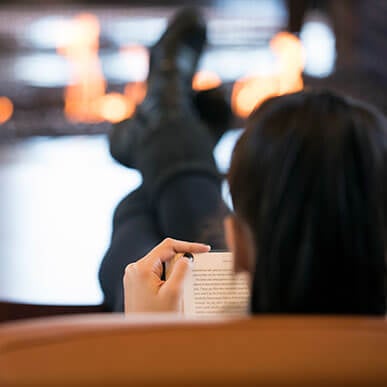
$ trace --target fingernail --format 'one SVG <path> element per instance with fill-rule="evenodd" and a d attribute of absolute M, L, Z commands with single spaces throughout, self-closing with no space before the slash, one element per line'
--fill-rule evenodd
<path fill-rule="evenodd" d="M 192 254 L 190 253 L 184 253 L 183 257 L 189 259 L 187 260 L 193 261 L 194 258 Z"/>

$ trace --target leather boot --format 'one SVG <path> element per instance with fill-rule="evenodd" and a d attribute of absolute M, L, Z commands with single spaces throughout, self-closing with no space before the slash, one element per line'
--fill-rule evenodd
<path fill-rule="evenodd" d="M 152 195 L 156 193 L 162 184 L 176 174 L 190 171 L 204 173 L 219 177 L 212 153 L 214 141 L 208 129 L 201 121 L 199 116 L 193 106 L 191 84 L 199 58 L 205 43 L 206 32 L 205 23 L 199 12 L 195 9 L 185 9 L 176 15 L 161 38 L 151 50 L 150 70 L 148 80 L 148 92 L 144 101 L 138 108 L 134 118 L 118 124 L 112 134 L 110 143 L 112 156 L 118 159 L 116 150 L 120 147 L 125 147 L 125 159 L 117 160 L 126 165 L 137 169 L 143 174 L 143 182 Z"/>

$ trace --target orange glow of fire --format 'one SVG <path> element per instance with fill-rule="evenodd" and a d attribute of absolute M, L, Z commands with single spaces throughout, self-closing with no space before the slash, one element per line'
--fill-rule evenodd
<path fill-rule="evenodd" d="M 280 32 L 270 41 L 270 47 L 278 61 L 278 70 L 275 74 L 269 75 L 247 76 L 235 82 L 232 93 L 231 99 L 233 111 L 239 116 L 245 118 L 257 107 L 268 98 L 275 96 L 302 90 L 303 88 L 302 72 L 304 67 L 304 51 L 300 40 L 295 36 L 286 32 Z"/>
<path fill-rule="evenodd" d="M 147 89 L 147 85 L 145 81 L 143 82 L 135 82 L 127 84 L 125 87 L 124 93 L 128 101 L 133 104 L 138 105 L 143 101 L 146 95 Z"/>
<path fill-rule="evenodd" d="M 129 100 L 123 95 L 119 93 L 110 93 L 101 97 L 98 101 L 98 110 L 101 118 L 107 121 L 114 123 L 122 121 L 127 118 L 133 115 L 136 106 L 133 102 Z"/>
<path fill-rule="evenodd" d="M 192 88 L 197 91 L 206 90 L 213 88 L 219 87 L 222 83 L 222 82 L 219 76 L 214 72 L 210 71 L 203 70 L 196 73 L 193 78 L 192 84 Z"/>
<path fill-rule="evenodd" d="M 4 96 L 0 97 L 0 124 L 2 124 L 6 122 L 12 117 L 13 111 L 14 110 L 12 101 L 8 98 Z"/>
<path fill-rule="evenodd" d="M 69 42 L 66 46 L 58 47 L 58 53 L 66 57 L 70 63 L 72 71 L 72 78 L 65 91 L 65 113 L 68 119 L 75 122 L 95 123 L 105 121 L 116 123 L 132 116 L 137 105 L 142 102 L 146 93 L 146 82 L 136 82 L 126 86 L 124 94 L 116 93 L 106 94 L 106 81 L 103 74 L 100 61 L 98 56 L 100 27 L 97 17 L 91 14 L 80 14 L 73 19 L 67 32 L 70 36 Z M 130 46 L 122 49 L 123 52 L 129 52 L 141 61 L 140 65 L 147 65 L 149 61 L 149 52 L 144 46 Z"/>
<path fill-rule="evenodd" d="M 65 91 L 65 113 L 69 120 L 77 122 L 88 122 L 93 123 L 101 120 L 97 109 L 98 104 L 95 102 L 105 94 L 106 84 L 102 71 L 98 55 L 100 26 L 97 17 L 91 14 L 80 14 L 73 19 L 71 23 L 69 44 L 64 47 L 59 47 L 57 52 L 66 57 L 70 63 L 72 71 L 72 78 Z"/>
<path fill-rule="evenodd" d="M 252 77 L 248 77 L 238 80 L 234 85 L 231 98 L 233 111 L 239 116 L 245 118 L 258 106 L 268 98 L 278 95 L 279 84 L 278 77 L 274 76 L 256 76 Z"/>
<path fill-rule="evenodd" d="M 292 34 L 287 32 L 280 32 L 271 40 L 270 45 L 272 50 L 279 60 L 280 89 L 279 94 L 294 92 L 302 90 L 303 86 L 302 72 L 305 64 L 305 60 L 304 49 L 300 40 Z"/>

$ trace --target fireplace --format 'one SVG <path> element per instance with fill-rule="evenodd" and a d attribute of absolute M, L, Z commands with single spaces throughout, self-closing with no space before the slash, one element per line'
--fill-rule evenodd
<path fill-rule="evenodd" d="M 129 118 L 146 94 L 145 80 L 147 75 L 149 54 L 148 49 L 156 40 L 165 27 L 169 16 L 184 3 L 175 1 L 117 2 L 110 3 L 96 2 L 4 2 L 0 9 L 0 139 L 42 135 L 48 136 L 107 133 L 113 123 Z M 269 96 L 303 88 L 301 76 L 304 65 L 304 49 L 297 37 L 284 34 L 274 35 L 286 29 L 287 15 L 283 1 L 240 1 L 237 6 L 231 1 L 200 1 L 208 22 L 208 44 L 192 86 L 198 90 L 216 86 L 223 87 L 229 95 L 237 118 L 233 126 L 238 126 L 257 103 Z"/>

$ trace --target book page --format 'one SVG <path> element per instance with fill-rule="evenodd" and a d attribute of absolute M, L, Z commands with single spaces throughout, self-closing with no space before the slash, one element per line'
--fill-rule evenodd
<path fill-rule="evenodd" d="M 233 258 L 231 252 L 209 252 L 211 253 L 195 254 L 193 259 L 192 270 L 188 276 L 184 284 L 184 314 L 191 317 L 228 316 L 247 314 L 249 299 L 249 285 L 247 273 L 242 273 L 234 274 L 233 265 Z"/>

